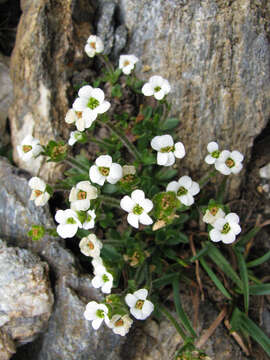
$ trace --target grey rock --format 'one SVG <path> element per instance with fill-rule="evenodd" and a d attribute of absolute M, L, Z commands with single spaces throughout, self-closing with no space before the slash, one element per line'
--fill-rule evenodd
<path fill-rule="evenodd" d="M 54 310 L 49 322 L 47 331 L 36 341 L 28 345 L 27 348 L 18 349 L 18 355 L 20 359 L 43 360 L 90 360 L 108 359 L 115 360 L 120 359 L 120 352 L 124 339 L 114 334 L 110 329 L 104 328 L 97 331 L 93 330 L 90 322 L 86 321 L 83 316 L 86 304 L 92 300 L 101 301 L 101 294 L 91 286 L 91 276 L 81 273 L 79 264 L 72 253 L 66 249 L 63 242 L 59 239 L 47 237 L 39 241 L 33 241 L 26 236 L 31 224 L 37 224 L 52 228 L 53 222 L 49 214 L 48 205 L 38 209 L 29 199 L 30 193 L 27 179 L 29 175 L 12 166 L 4 159 L 0 159 L 0 233 L 9 244 L 26 247 L 39 255 L 50 265 L 51 275 L 55 284 L 54 294 L 55 298 Z M 6 313 L 0 312 L 0 321 L 7 321 Z M 15 250 L 23 253 L 27 250 Z M 29 326 L 33 325 L 29 320 Z M 4 244 L 0 242 L 0 247 Z"/>
<path fill-rule="evenodd" d="M 8 111 L 13 99 L 13 89 L 11 79 L 9 73 L 9 59 L 0 54 L 0 81 L 1 85 L 0 92 L 0 147 L 4 146 L 9 142 L 9 137 L 6 131 L 6 124 L 8 115 Z"/>
<path fill-rule="evenodd" d="M 127 48 L 128 53 L 133 53 L 141 59 L 141 66 L 147 65 L 151 67 L 148 76 L 159 74 L 170 81 L 172 89 L 169 99 L 173 104 L 171 112 L 180 119 L 179 138 L 186 145 L 187 155 L 181 162 L 182 166 L 199 173 L 205 169 L 207 165 L 203 166 L 207 143 L 213 140 L 217 140 L 222 148 L 237 149 L 249 158 L 254 139 L 265 127 L 269 118 L 270 110 L 270 56 L 269 31 L 270 5 L 269 1 L 252 2 L 245 0 L 234 1 L 208 0 L 202 2 L 195 0 L 186 1 L 170 0 L 119 0 L 122 19 L 128 29 L 130 36 Z M 239 180 L 244 174 L 243 170 L 239 177 L 233 177 L 233 188 L 239 187 Z"/>
<path fill-rule="evenodd" d="M 15 345 L 13 341 L 9 335 L 0 329 L 0 359 L 3 360 L 9 360 L 16 350 L 15 349 Z"/>
<path fill-rule="evenodd" d="M 114 20 L 114 16 L 116 5 L 115 1 L 113 1 L 107 0 L 109 1 L 104 1 L 100 3 L 99 12 L 99 18 L 97 26 L 97 35 L 103 40 L 104 46 L 104 54 L 109 54 L 113 46 L 114 42 L 114 28 L 115 24 Z"/>
<path fill-rule="evenodd" d="M 126 26 L 122 24 L 116 28 L 114 36 L 115 36 L 113 52 L 113 57 L 116 61 L 118 66 L 119 57 L 122 53 L 122 51 L 126 45 L 127 41 L 128 33 Z"/>
<path fill-rule="evenodd" d="M 0 249 L 0 318 L 1 330 L 9 335 L 18 345 L 32 341 L 42 331 L 46 328 L 48 320 L 52 312 L 53 301 L 53 297 L 48 276 L 48 266 L 46 262 L 41 262 L 38 256 L 33 254 L 25 249 L 6 247 L 2 246 Z"/>

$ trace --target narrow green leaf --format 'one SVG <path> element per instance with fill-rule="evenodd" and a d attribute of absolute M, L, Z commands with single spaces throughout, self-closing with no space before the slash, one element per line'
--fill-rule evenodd
<path fill-rule="evenodd" d="M 201 257 L 206 253 L 207 253 L 209 249 L 208 245 L 207 245 L 201 249 L 196 255 L 197 256 L 193 256 L 190 260 L 190 262 L 194 262 L 194 261 L 199 259 Z"/>
<path fill-rule="evenodd" d="M 179 279 L 180 273 L 181 272 L 174 272 L 176 273 L 167 274 L 158 279 L 154 280 L 152 283 L 153 288 L 159 289 L 160 288 L 166 285 L 171 284 L 173 280 Z"/>
<path fill-rule="evenodd" d="M 270 356 L 270 340 L 269 338 L 250 318 L 243 313 L 241 313 L 241 317 L 240 324 L 241 329 L 245 331 L 256 341 L 260 344 L 266 353 Z"/>
<path fill-rule="evenodd" d="M 173 169 L 166 169 L 166 171 L 163 170 L 165 169 L 161 169 L 156 175 L 156 178 L 161 181 L 166 181 L 171 179 L 175 176 L 177 175 L 178 171 L 179 170 Z"/>
<path fill-rule="evenodd" d="M 246 264 L 248 268 L 256 267 L 256 266 L 260 265 L 265 262 L 269 260 L 270 258 L 270 252 L 269 250 L 266 254 L 256 259 L 251 261 Z"/>
<path fill-rule="evenodd" d="M 172 282 L 173 287 L 173 291 L 174 301 L 177 313 L 182 323 L 185 328 L 193 337 L 197 337 L 196 333 L 191 325 L 191 324 L 187 316 L 182 307 L 180 297 L 180 293 L 179 280 L 177 279 Z"/>
<path fill-rule="evenodd" d="M 250 291 L 250 295 L 270 295 L 270 283 L 265 284 L 255 285 L 250 286 L 249 291 Z"/>
<path fill-rule="evenodd" d="M 210 244 L 208 254 L 212 260 L 225 274 L 241 288 L 242 288 L 242 281 L 226 259 L 221 253 L 219 249 Z"/>
<path fill-rule="evenodd" d="M 104 259 L 111 262 L 111 261 L 115 261 L 118 262 L 122 260 L 122 257 L 112 245 L 104 244 L 102 249 L 101 252 Z"/>
<path fill-rule="evenodd" d="M 235 252 L 237 257 L 240 274 L 242 281 L 243 285 L 244 305 L 246 314 L 248 313 L 249 303 L 249 283 L 247 267 L 245 261 L 243 254 L 238 250 L 235 247 L 234 252 Z"/>
<path fill-rule="evenodd" d="M 253 228 L 246 234 L 242 236 L 241 237 L 237 244 L 236 243 L 236 247 L 241 247 L 245 245 L 247 243 L 259 232 L 261 228 L 259 227 L 255 227 Z"/>
<path fill-rule="evenodd" d="M 207 264 L 205 260 L 202 258 L 199 259 L 199 260 L 202 266 L 207 273 L 208 275 L 214 283 L 224 296 L 230 300 L 232 300 L 232 298 L 231 296 L 224 286 L 211 269 Z"/>
<path fill-rule="evenodd" d="M 161 126 L 161 130 L 170 130 L 175 128 L 179 123 L 179 119 L 177 118 L 169 118 L 164 121 L 164 122 Z"/>

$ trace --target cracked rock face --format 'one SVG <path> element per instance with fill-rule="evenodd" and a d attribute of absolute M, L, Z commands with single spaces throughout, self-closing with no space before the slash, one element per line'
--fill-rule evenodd
<path fill-rule="evenodd" d="M 38 256 L 33 254 L 25 249 L 7 247 L 0 245 L 0 323 L 1 330 L 6 333 L 18 344 L 23 344 L 32 341 L 42 331 L 46 328 L 50 316 L 52 312 L 53 301 L 53 297 L 48 276 L 48 266 L 46 262 L 41 262 Z"/>

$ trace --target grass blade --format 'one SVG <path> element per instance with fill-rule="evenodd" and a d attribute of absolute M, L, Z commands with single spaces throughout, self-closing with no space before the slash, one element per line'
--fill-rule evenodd
<path fill-rule="evenodd" d="M 197 260 L 206 253 L 208 252 L 209 248 L 209 246 L 207 245 L 201 249 L 196 255 L 190 258 L 190 262 L 195 262 L 193 261 Z"/>
<path fill-rule="evenodd" d="M 246 264 L 248 268 L 256 267 L 256 266 L 260 265 L 265 262 L 269 260 L 270 258 L 270 252 L 269 250 L 266 254 L 256 259 L 251 261 Z"/>
<path fill-rule="evenodd" d="M 219 289 L 224 296 L 230 300 L 232 300 L 232 298 L 228 291 L 226 289 L 221 282 L 214 273 L 203 258 L 200 258 L 199 260 L 202 266 L 208 275 L 214 283 L 218 289 Z"/>
<path fill-rule="evenodd" d="M 234 251 L 236 254 L 238 262 L 238 265 L 243 286 L 244 304 L 246 314 L 248 314 L 249 304 L 249 281 L 247 268 L 243 254 L 238 250 L 235 247 Z"/>
<path fill-rule="evenodd" d="M 243 246 L 248 242 L 259 232 L 261 228 L 259 227 L 256 227 L 252 228 L 249 232 L 242 236 L 241 237 L 239 241 L 237 242 L 236 247 L 241 247 Z"/>
<path fill-rule="evenodd" d="M 153 288 L 157 288 L 156 289 L 160 288 L 164 286 L 172 283 L 172 281 L 179 279 L 180 273 L 181 272 L 174 272 L 176 273 L 167 274 L 158 279 L 154 280 L 152 283 Z"/>
<path fill-rule="evenodd" d="M 209 247 L 208 255 L 225 274 L 242 289 L 242 282 L 238 275 L 237 274 L 233 269 L 229 263 L 221 253 L 218 249 L 211 244 Z"/>
<path fill-rule="evenodd" d="M 192 336 L 193 337 L 197 337 L 196 333 L 191 325 L 191 324 L 187 316 L 182 307 L 180 297 L 180 293 L 179 280 L 174 280 L 172 283 L 173 287 L 173 291 L 174 301 L 177 313 L 182 323 L 185 328 Z"/>
<path fill-rule="evenodd" d="M 250 286 L 249 291 L 250 291 L 250 295 L 270 295 L 270 283 L 265 284 L 255 285 Z"/>

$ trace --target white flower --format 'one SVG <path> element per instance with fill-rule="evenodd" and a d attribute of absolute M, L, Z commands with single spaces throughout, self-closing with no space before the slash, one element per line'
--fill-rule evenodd
<path fill-rule="evenodd" d="M 175 157 L 180 159 L 184 157 L 185 155 L 185 150 L 184 145 L 180 142 L 174 143 L 173 139 L 171 135 L 161 135 L 163 136 L 158 136 L 154 137 L 151 141 L 151 146 L 154 150 L 158 151 L 157 158 L 157 163 L 158 165 L 169 166 L 173 165 L 175 162 Z"/>
<path fill-rule="evenodd" d="M 110 319 L 106 318 L 105 321 L 107 326 L 112 329 L 114 333 L 119 335 L 124 336 L 128 333 L 133 321 L 127 314 L 123 316 L 118 314 L 112 316 L 112 319 Z"/>
<path fill-rule="evenodd" d="M 89 128 L 92 124 L 99 114 L 105 113 L 110 107 L 110 103 L 104 100 L 104 93 L 101 89 L 97 88 L 93 88 L 89 85 L 81 87 L 78 93 L 78 98 L 74 101 L 73 106 L 73 110 L 80 114 L 81 118 L 80 123 L 76 122 L 76 125 L 79 131 L 83 131 L 85 128 Z"/>
<path fill-rule="evenodd" d="M 95 224 L 95 221 L 96 215 L 94 210 L 88 210 L 86 214 L 86 218 L 82 225 L 83 229 L 88 230 L 94 228 Z"/>
<path fill-rule="evenodd" d="M 242 163 L 244 156 L 238 151 L 233 151 L 231 152 L 227 150 L 223 150 L 225 151 L 222 151 L 219 157 L 216 161 L 215 164 L 215 168 L 224 175 L 230 175 L 231 173 L 236 174 L 238 174 L 241 170 L 243 166 Z"/>
<path fill-rule="evenodd" d="M 154 95 L 154 96 L 157 100 L 161 100 L 170 92 L 171 88 L 169 82 L 165 79 L 160 76 L 152 76 L 149 80 L 149 82 L 143 85 L 142 92 L 145 96 L 150 96 Z"/>
<path fill-rule="evenodd" d="M 144 225 L 149 225 L 153 223 L 153 221 L 147 213 L 151 211 L 153 207 L 153 204 L 151 200 L 145 198 L 145 195 L 143 191 L 137 189 L 132 192 L 130 197 L 126 195 L 121 199 L 120 204 L 121 208 L 129 213 L 127 217 L 127 220 L 130 225 L 138 229 L 140 223 Z"/>
<path fill-rule="evenodd" d="M 75 124 L 77 128 L 78 131 L 82 132 L 87 128 L 89 128 L 92 124 L 93 121 L 86 117 L 83 118 L 82 116 L 82 112 L 80 111 L 75 111 L 73 108 L 69 109 L 65 117 L 65 122 L 69 124 Z"/>
<path fill-rule="evenodd" d="M 36 139 L 31 135 L 27 135 L 23 140 L 21 144 L 17 146 L 17 150 L 20 157 L 23 161 L 28 161 L 37 157 L 42 151 L 43 150 L 39 142 L 40 141 Z"/>
<path fill-rule="evenodd" d="M 56 212 L 55 219 L 59 224 L 56 230 L 59 235 L 63 238 L 69 238 L 73 237 L 76 233 L 78 229 L 82 227 L 82 225 L 78 218 L 77 213 L 70 209 L 65 209 L 67 210 L 59 210 Z"/>
<path fill-rule="evenodd" d="M 111 289 L 113 285 L 113 277 L 111 273 L 107 272 L 106 268 L 104 266 L 100 265 L 101 266 L 96 266 L 94 270 L 95 277 L 92 279 L 92 283 L 93 287 L 97 288 L 101 288 L 101 291 L 104 293 L 111 293 Z"/>
<path fill-rule="evenodd" d="M 140 320 L 144 320 L 148 317 L 149 317 L 153 310 L 154 310 L 154 306 L 152 302 L 148 300 L 146 300 L 148 294 L 148 290 L 146 289 L 140 289 L 131 294 L 127 294 L 125 298 L 125 300 L 126 304 L 130 307 L 130 311 L 133 316 L 137 319 Z"/>
<path fill-rule="evenodd" d="M 84 316 L 86 320 L 92 321 L 92 327 L 96 330 L 99 328 L 103 321 L 103 320 L 107 318 L 108 310 L 107 306 L 103 304 L 99 304 L 93 300 L 86 305 L 86 309 L 84 313 Z"/>
<path fill-rule="evenodd" d="M 73 131 L 70 133 L 70 137 L 68 143 L 71 147 L 72 146 L 79 140 L 82 140 L 83 136 L 81 132 L 79 131 Z"/>
<path fill-rule="evenodd" d="M 36 206 L 44 206 L 48 201 L 50 197 L 50 195 L 46 190 L 46 183 L 41 179 L 37 177 L 32 177 L 29 181 L 28 183 L 32 191 L 31 195 L 30 200 L 34 200 Z"/>
<path fill-rule="evenodd" d="M 123 73 L 127 75 L 129 75 L 134 68 L 136 63 L 137 63 L 139 59 L 134 55 L 121 55 L 119 61 L 119 68 L 122 69 Z"/>
<path fill-rule="evenodd" d="M 220 151 L 218 149 L 219 147 L 217 143 L 215 142 L 211 142 L 207 144 L 207 149 L 209 153 L 205 158 L 205 162 L 208 164 L 214 164 L 219 157 L 220 155 Z"/>
<path fill-rule="evenodd" d="M 104 268 L 104 264 L 103 261 L 101 257 L 95 257 L 91 262 L 94 269 L 94 273 L 95 273 L 95 269 L 99 267 L 99 266 L 103 266 Z"/>
<path fill-rule="evenodd" d="M 95 54 L 98 54 L 103 52 L 104 48 L 103 42 L 102 42 L 101 38 L 95 35 L 90 35 L 90 37 L 88 39 L 84 49 L 87 55 L 91 58 L 95 56 Z"/>
<path fill-rule="evenodd" d="M 112 162 L 112 160 L 111 156 L 107 155 L 101 155 L 96 159 L 95 164 L 96 165 L 92 165 L 89 171 L 89 175 L 90 179 L 93 183 L 96 183 L 102 186 L 106 179 L 110 184 L 114 184 L 122 178 L 122 168 L 119 164 L 115 163 Z"/>
<path fill-rule="evenodd" d="M 102 247 L 103 246 L 101 241 L 98 239 L 97 238 L 95 234 L 90 234 L 86 237 L 82 238 L 79 244 L 80 249 L 82 253 L 86 256 L 89 256 L 95 258 L 99 258 L 100 256 L 100 251 Z"/>
<path fill-rule="evenodd" d="M 202 220 L 206 223 L 209 224 L 213 225 L 216 220 L 220 218 L 224 218 L 225 217 L 225 213 L 222 209 L 217 206 L 213 206 L 209 209 L 207 209 L 204 215 Z"/>
<path fill-rule="evenodd" d="M 167 186 L 166 191 L 172 191 L 176 193 L 177 197 L 180 201 L 182 203 L 187 206 L 191 206 L 194 202 L 194 196 L 199 193 L 200 189 L 198 183 L 193 181 L 192 180 L 189 176 L 182 176 L 178 181 L 178 182 L 174 181 L 170 182 Z"/>
<path fill-rule="evenodd" d="M 218 242 L 221 241 L 226 244 L 229 244 L 235 241 L 237 235 L 241 232 L 241 228 L 239 225 L 239 218 L 237 214 L 235 213 L 229 213 L 229 214 L 224 217 L 226 218 L 221 218 L 215 221 L 213 225 L 214 228 L 209 232 L 210 239 L 214 242 Z"/>
<path fill-rule="evenodd" d="M 89 181 L 82 181 L 78 183 L 77 183 L 75 187 L 72 188 L 69 196 L 69 200 L 71 203 L 71 209 L 75 211 L 85 211 L 89 209 L 90 205 L 90 200 L 95 199 L 96 199 L 98 195 L 97 188 L 91 185 Z"/>

